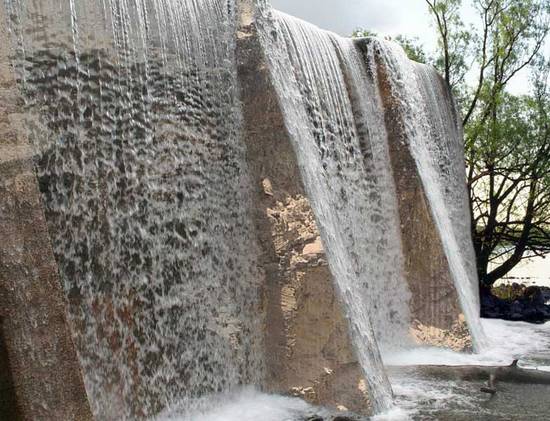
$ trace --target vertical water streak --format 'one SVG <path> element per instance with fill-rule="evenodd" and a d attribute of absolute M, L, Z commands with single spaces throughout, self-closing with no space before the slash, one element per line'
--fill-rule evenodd
<path fill-rule="evenodd" d="M 97 419 L 137 419 L 150 416 L 179 400 L 189 401 L 212 392 L 227 391 L 240 384 L 258 384 L 262 381 L 260 295 L 261 276 L 257 268 L 257 254 L 250 211 L 249 182 L 240 132 L 240 111 L 237 105 L 233 10 L 225 0 L 62 0 L 4 0 L 15 47 L 14 65 L 26 100 L 24 119 L 37 152 L 36 159 L 50 233 L 69 304 L 69 314 L 90 400 Z"/>
<path fill-rule="evenodd" d="M 485 345 L 485 336 L 480 321 L 479 306 L 478 281 L 474 266 L 475 262 L 471 240 L 470 221 L 465 181 L 465 170 L 463 160 L 462 131 L 454 104 L 447 89 L 434 70 L 422 65 L 411 62 L 400 47 L 390 42 L 378 41 L 376 46 L 380 59 L 387 70 L 395 98 L 401 109 L 407 144 L 415 160 L 428 202 L 441 238 L 456 290 L 472 337 L 475 350 L 480 351 Z"/>
<path fill-rule="evenodd" d="M 402 260 L 397 224 L 396 201 L 388 159 L 388 152 L 380 107 L 375 98 L 362 98 L 375 93 L 373 81 L 365 78 L 366 74 L 352 43 L 299 20 L 266 8 L 260 35 L 268 60 L 273 81 L 280 100 L 287 129 L 290 133 L 306 189 L 320 229 L 330 268 L 346 311 L 357 356 L 368 382 L 370 395 L 376 413 L 392 406 L 392 391 L 380 358 L 377 337 L 384 341 L 407 340 L 409 294 L 402 276 Z M 395 300 L 387 291 L 394 288 Z"/>
<path fill-rule="evenodd" d="M 365 247 L 363 258 L 368 266 L 368 274 L 372 281 L 366 298 L 371 314 L 371 320 L 382 352 L 393 349 L 411 346 L 409 331 L 411 320 L 410 308 L 411 294 L 404 276 L 404 258 L 402 249 L 396 189 L 392 172 L 388 144 L 388 136 L 384 122 L 384 110 L 377 84 L 376 63 L 362 55 L 353 40 L 334 36 L 334 42 L 342 64 L 355 123 L 357 136 L 363 159 L 363 170 L 366 182 L 365 189 L 361 194 L 366 199 L 361 212 L 362 223 L 366 223 L 369 228 L 357 233 L 363 237 L 359 240 Z"/>
<path fill-rule="evenodd" d="M 474 293 L 474 307 L 479 309 L 479 285 L 477 276 L 475 252 L 472 246 L 470 210 L 468 204 L 468 193 L 464 175 L 466 172 L 464 160 L 464 136 L 459 113 L 443 78 L 429 66 L 416 64 L 415 69 L 419 83 L 419 87 L 425 106 L 426 115 L 429 116 L 428 124 L 429 135 L 433 140 L 426 145 L 432 157 L 432 163 L 439 168 L 440 181 L 446 209 L 452 222 L 451 226 L 458 245 L 467 276 L 470 283 L 469 287 Z"/>

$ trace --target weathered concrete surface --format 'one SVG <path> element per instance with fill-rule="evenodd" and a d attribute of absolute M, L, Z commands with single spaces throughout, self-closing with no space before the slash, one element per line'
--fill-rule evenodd
<path fill-rule="evenodd" d="M 420 343 L 451 348 L 457 350 L 471 349 L 471 340 L 460 305 L 458 295 L 452 279 L 449 266 L 437 228 L 433 219 L 417 168 L 408 146 L 399 104 L 395 103 L 395 99 L 387 72 L 380 59 L 377 64 L 379 88 L 383 103 L 390 155 L 395 182 L 401 227 L 402 246 L 405 259 L 405 277 L 412 295 L 410 312 L 412 320 L 411 335 Z"/>
<path fill-rule="evenodd" d="M 262 249 L 261 264 L 266 274 L 265 297 L 266 324 L 265 335 L 268 375 L 266 387 L 271 392 L 292 393 L 314 403 L 366 413 L 370 412 L 367 394 L 361 370 L 353 353 L 346 320 L 335 290 L 311 207 L 305 195 L 297 162 L 284 122 L 259 41 L 255 34 L 252 1 L 240 1 L 241 24 L 237 49 L 248 163 L 256 188 L 255 224 Z"/>
<path fill-rule="evenodd" d="M 92 419 L 79 365 L 65 316 L 65 304 L 57 274 L 57 268 L 51 248 L 30 150 L 23 135 L 19 120 L 23 104 L 9 65 L 7 32 L 0 29 L 0 419 L 11 420 L 74 420 L 83 421 Z M 5 22 L 5 18 L 0 7 L 0 22 Z"/>

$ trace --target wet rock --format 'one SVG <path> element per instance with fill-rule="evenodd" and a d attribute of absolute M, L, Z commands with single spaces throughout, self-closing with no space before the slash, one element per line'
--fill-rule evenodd
<path fill-rule="evenodd" d="M 302 254 L 305 255 L 316 255 L 324 253 L 324 251 L 322 243 L 320 237 L 317 237 L 314 242 L 307 244 L 303 249 Z"/>
<path fill-rule="evenodd" d="M 270 196 L 274 196 L 272 183 L 271 182 L 268 178 L 266 178 L 262 181 L 262 185 L 263 189 L 265 195 Z"/>
<path fill-rule="evenodd" d="M 266 362 L 267 382 L 270 392 L 296 395 L 315 406 L 336 407 L 339 403 L 359 413 L 370 414 L 370 406 L 357 386 L 362 375 L 348 334 L 349 326 L 334 288 L 334 282 L 326 261 L 314 215 L 306 195 L 294 149 L 287 132 L 283 115 L 253 23 L 254 1 L 248 0 L 240 2 L 247 16 L 241 15 L 241 26 L 238 36 L 237 58 L 239 65 L 239 78 L 242 88 L 244 135 L 250 172 L 257 185 L 255 203 L 255 218 L 266 279 L 265 287 L 266 347 L 269 351 Z M 298 417 L 299 421 L 318 418 L 325 420 L 325 412 L 315 411 Z M 328 377 L 324 368 L 329 368 L 335 373 Z M 343 383 L 348 383 L 348 388 L 339 387 Z"/>
<path fill-rule="evenodd" d="M 362 418 L 356 415 L 351 414 L 347 414 L 345 415 L 325 415 L 321 416 L 317 415 L 309 416 L 306 418 L 302 420 L 304 421 L 358 421 L 362 419 Z"/>
<path fill-rule="evenodd" d="M 472 343 L 471 336 L 468 329 L 464 315 L 460 313 L 458 320 L 448 329 L 444 329 L 433 326 L 426 326 L 417 321 L 414 322 L 409 330 L 412 337 L 419 344 L 424 344 L 428 343 L 435 346 L 451 349 L 460 352 L 472 349 Z"/>
<path fill-rule="evenodd" d="M 512 284 L 508 289 L 507 296 L 511 298 L 499 298 L 489 289 L 483 286 L 480 290 L 481 298 L 481 316 L 485 318 L 496 318 L 513 321 L 521 321 L 533 323 L 543 323 L 550 320 L 550 305 L 548 304 L 550 296 L 550 289 L 536 286 L 532 286 L 526 287 L 519 284 Z"/>

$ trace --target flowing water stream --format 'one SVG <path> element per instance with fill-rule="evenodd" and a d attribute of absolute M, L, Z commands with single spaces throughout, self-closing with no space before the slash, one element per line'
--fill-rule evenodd
<path fill-rule="evenodd" d="M 433 69 L 409 60 L 402 49 L 395 44 L 386 42 L 377 42 L 378 53 L 383 63 L 387 67 L 393 94 L 397 101 L 405 131 L 405 140 L 415 160 L 425 193 L 430 205 L 430 209 L 439 232 L 454 283 L 473 341 L 474 348 L 479 352 L 485 347 L 486 341 L 480 319 L 478 283 L 475 266 L 475 260 L 470 233 L 470 212 L 467 206 L 467 193 L 464 178 L 465 170 L 463 161 L 451 159 L 457 155 L 463 156 L 463 137 L 458 115 L 454 110 L 454 103 L 441 79 Z"/>

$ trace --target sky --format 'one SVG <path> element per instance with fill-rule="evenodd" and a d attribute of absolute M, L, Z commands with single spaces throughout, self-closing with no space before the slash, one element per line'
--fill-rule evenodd
<path fill-rule="evenodd" d="M 274 8 L 312 23 L 323 29 L 329 30 L 348 37 L 356 29 L 360 28 L 372 30 L 384 36 L 388 35 L 394 37 L 399 34 L 417 38 L 427 51 L 433 51 L 436 46 L 436 34 L 425 0 L 270 0 Z M 524 72 L 510 82 L 509 89 L 512 93 L 519 94 L 528 93 L 528 73 Z M 474 23 L 476 19 L 475 11 L 470 8 L 463 8 L 463 21 L 470 23 Z"/>
<path fill-rule="evenodd" d="M 308 21 L 320 27 L 337 33 L 344 36 L 349 36 L 355 29 L 362 28 L 372 30 L 384 35 L 394 36 L 400 34 L 415 36 L 428 47 L 435 44 L 435 32 L 424 0 L 272 0 L 271 4 L 277 9 Z"/>
<path fill-rule="evenodd" d="M 309 21 L 321 27 L 338 33 L 342 35 L 349 35 L 355 29 L 360 27 L 374 29 L 386 33 L 399 33 L 418 30 L 423 22 L 426 27 L 429 23 L 429 17 L 423 0 L 272 0 L 271 4 L 277 9 Z"/>

